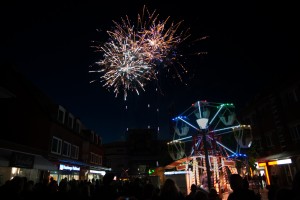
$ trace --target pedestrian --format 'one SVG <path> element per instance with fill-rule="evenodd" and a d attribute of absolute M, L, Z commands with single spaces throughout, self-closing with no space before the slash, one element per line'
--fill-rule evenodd
<path fill-rule="evenodd" d="M 185 197 L 179 189 L 176 183 L 173 179 L 167 178 L 169 179 L 166 179 L 161 189 L 159 199 L 162 200 L 184 200 Z"/>
<path fill-rule="evenodd" d="M 250 190 L 243 187 L 243 178 L 238 174 L 231 174 L 229 180 L 230 186 L 233 191 L 233 192 L 230 193 L 227 199 L 228 200 L 257 200 L 257 198 L 254 193 Z"/>
<path fill-rule="evenodd" d="M 195 198 L 195 197 L 197 190 L 197 186 L 194 184 L 192 184 L 190 190 L 191 188 L 191 192 L 184 198 L 187 200 L 194 200 Z"/>

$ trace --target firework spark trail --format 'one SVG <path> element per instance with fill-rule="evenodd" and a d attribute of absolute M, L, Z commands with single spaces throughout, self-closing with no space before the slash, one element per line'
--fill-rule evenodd
<path fill-rule="evenodd" d="M 152 67 L 143 57 L 143 50 L 140 46 L 136 45 L 130 45 L 127 38 L 124 42 L 120 40 L 116 42 L 112 41 L 105 44 L 102 48 L 104 52 L 104 59 L 97 64 L 105 67 L 100 71 L 105 73 L 101 77 L 106 83 L 102 86 L 109 88 L 113 88 L 116 95 L 116 97 L 119 93 L 121 87 L 124 93 L 124 98 L 128 97 L 127 96 L 127 91 L 129 90 L 136 91 L 139 95 L 138 88 L 144 89 L 144 82 L 148 81 L 153 76 L 153 72 Z"/>
<path fill-rule="evenodd" d="M 103 59 L 96 63 L 100 68 L 99 70 L 89 71 L 90 72 L 98 72 L 104 74 L 100 76 L 101 82 L 106 82 L 102 85 L 109 90 L 112 89 L 117 97 L 121 90 L 123 91 L 125 100 L 127 97 L 128 91 L 135 91 L 138 95 L 140 90 L 145 90 L 145 85 L 150 81 L 157 78 L 156 74 L 159 72 L 159 64 L 165 62 L 168 60 L 176 61 L 176 54 L 174 50 L 178 44 L 185 40 L 188 36 L 182 37 L 184 36 L 183 32 L 177 34 L 179 26 L 181 25 L 182 21 L 175 24 L 172 22 L 168 28 L 167 25 L 170 17 L 162 21 L 157 20 L 159 15 L 155 11 L 151 13 L 144 7 L 142 15 L 138 14 L 137 25 L 132 24 L 128 16 L 121 18 L 121 23 L 113 22 L 115 26 L 112 31 L 106 31 L 109 36 L 109 40 L 101 46 L 94 46 L 98 51 L 103 52 Z M 145 12 L 148 17 L 149 18 L 145 19 Z"/>

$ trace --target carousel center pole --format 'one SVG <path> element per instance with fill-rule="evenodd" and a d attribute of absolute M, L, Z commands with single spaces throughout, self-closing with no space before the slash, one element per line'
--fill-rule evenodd
<path fill-rule="evenodd" d="M 209 161 L 209 157 L 207 145 L 207 141 L 206 138 L 207 132 L 206 130 L 202 130 L 203 137 L 203 141 L 205 156 L 205 161 L 207 174 L 207 178 L 208 190 L 212 189 L 211 188 L 211 175 Z"/>

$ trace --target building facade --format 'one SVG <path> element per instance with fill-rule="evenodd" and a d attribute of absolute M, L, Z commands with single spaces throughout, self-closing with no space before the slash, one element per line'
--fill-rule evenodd
<path fill-rule="evenodd" d="M 168 165 L 172 161 L 167 149 L 167 141 L 157 139 L 157 135 L 154 129 L 129 129 L 127 133 L 127 137 L 126 141 L 115 142 L 106 144 L 104 144 L 104 165 L 112 168 L 112 172 L 115 173 L 118 178 L 141 177 L 149 175 L 149 170 Z"/>
<path fill-rule="evenodd" d="M 102 165 L 103 150 L 101 137 L 85 127 L 78 117 L 74 116 L 70 111 L 63 106 L 55 103 L 22 75 L 11 66 L 6 66 L 1 68 L 0 79 L 0 121 L 1 125 L 0 144 L 0 185 L 15 176 L 26 176 L 27 178 L 36 182 L 47 179 L 51 176 L 59 182 L 62 178 L 81 180 L 85 180 L 91 178 L 101 178 L 104 172 L 109 169 Z"/>
<path fill-rule="evenodd" d="M 276 181 L 279 185 L 290 185 L 295 173 L 300 170 L 300 153 L 299 149 L 300 141 L 300 118 L 299 114 L 300 110 L 300 80 L 296 74 L 278 80 L 268 86 L 249 103 L 241 113 L 242 120 L 247 124 L 251 125 L 253 137 L 253 146 L 258 154 L 257 160 L 258 164 L 258 170 L 267 176 L 267 184 L 271 184 Z"/>

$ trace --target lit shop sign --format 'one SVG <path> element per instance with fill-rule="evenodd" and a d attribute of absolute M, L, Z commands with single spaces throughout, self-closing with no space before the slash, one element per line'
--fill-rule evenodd
<path fill-rule="evenodd" d="M 90 169 L 90 173 L 95 174 L 100 174 L 104 176 L 106 173 L 105 171 L 91 170 Z"/>
<path fill-rule="evenodd" d="M 268 165 L 278 165 L 287 164 L 291 164 L 292 163 L 291 159 L 282 159 L 284 160 L 280 160 L 268 162 Z"/>
<path fill-rule="evenodd" d="M 182 174 L 188 174 L 191 172 L 189 171 L 170 171 L 168 172 L 164 172 L 165 175 L 169 175 Z"/>
<path fill-rule="evenodd" d="M 258 163 L 258 166 L 261 167 L 265 167 L 266 165 L 266 163 Z"/>
<path fill-rule="evenodd" d="M 59 170 L 63 170 L 76 171 L 80 171 L 80 167 L 73 166 L 69 166 L 61 164 L 59 166 Z"/>

